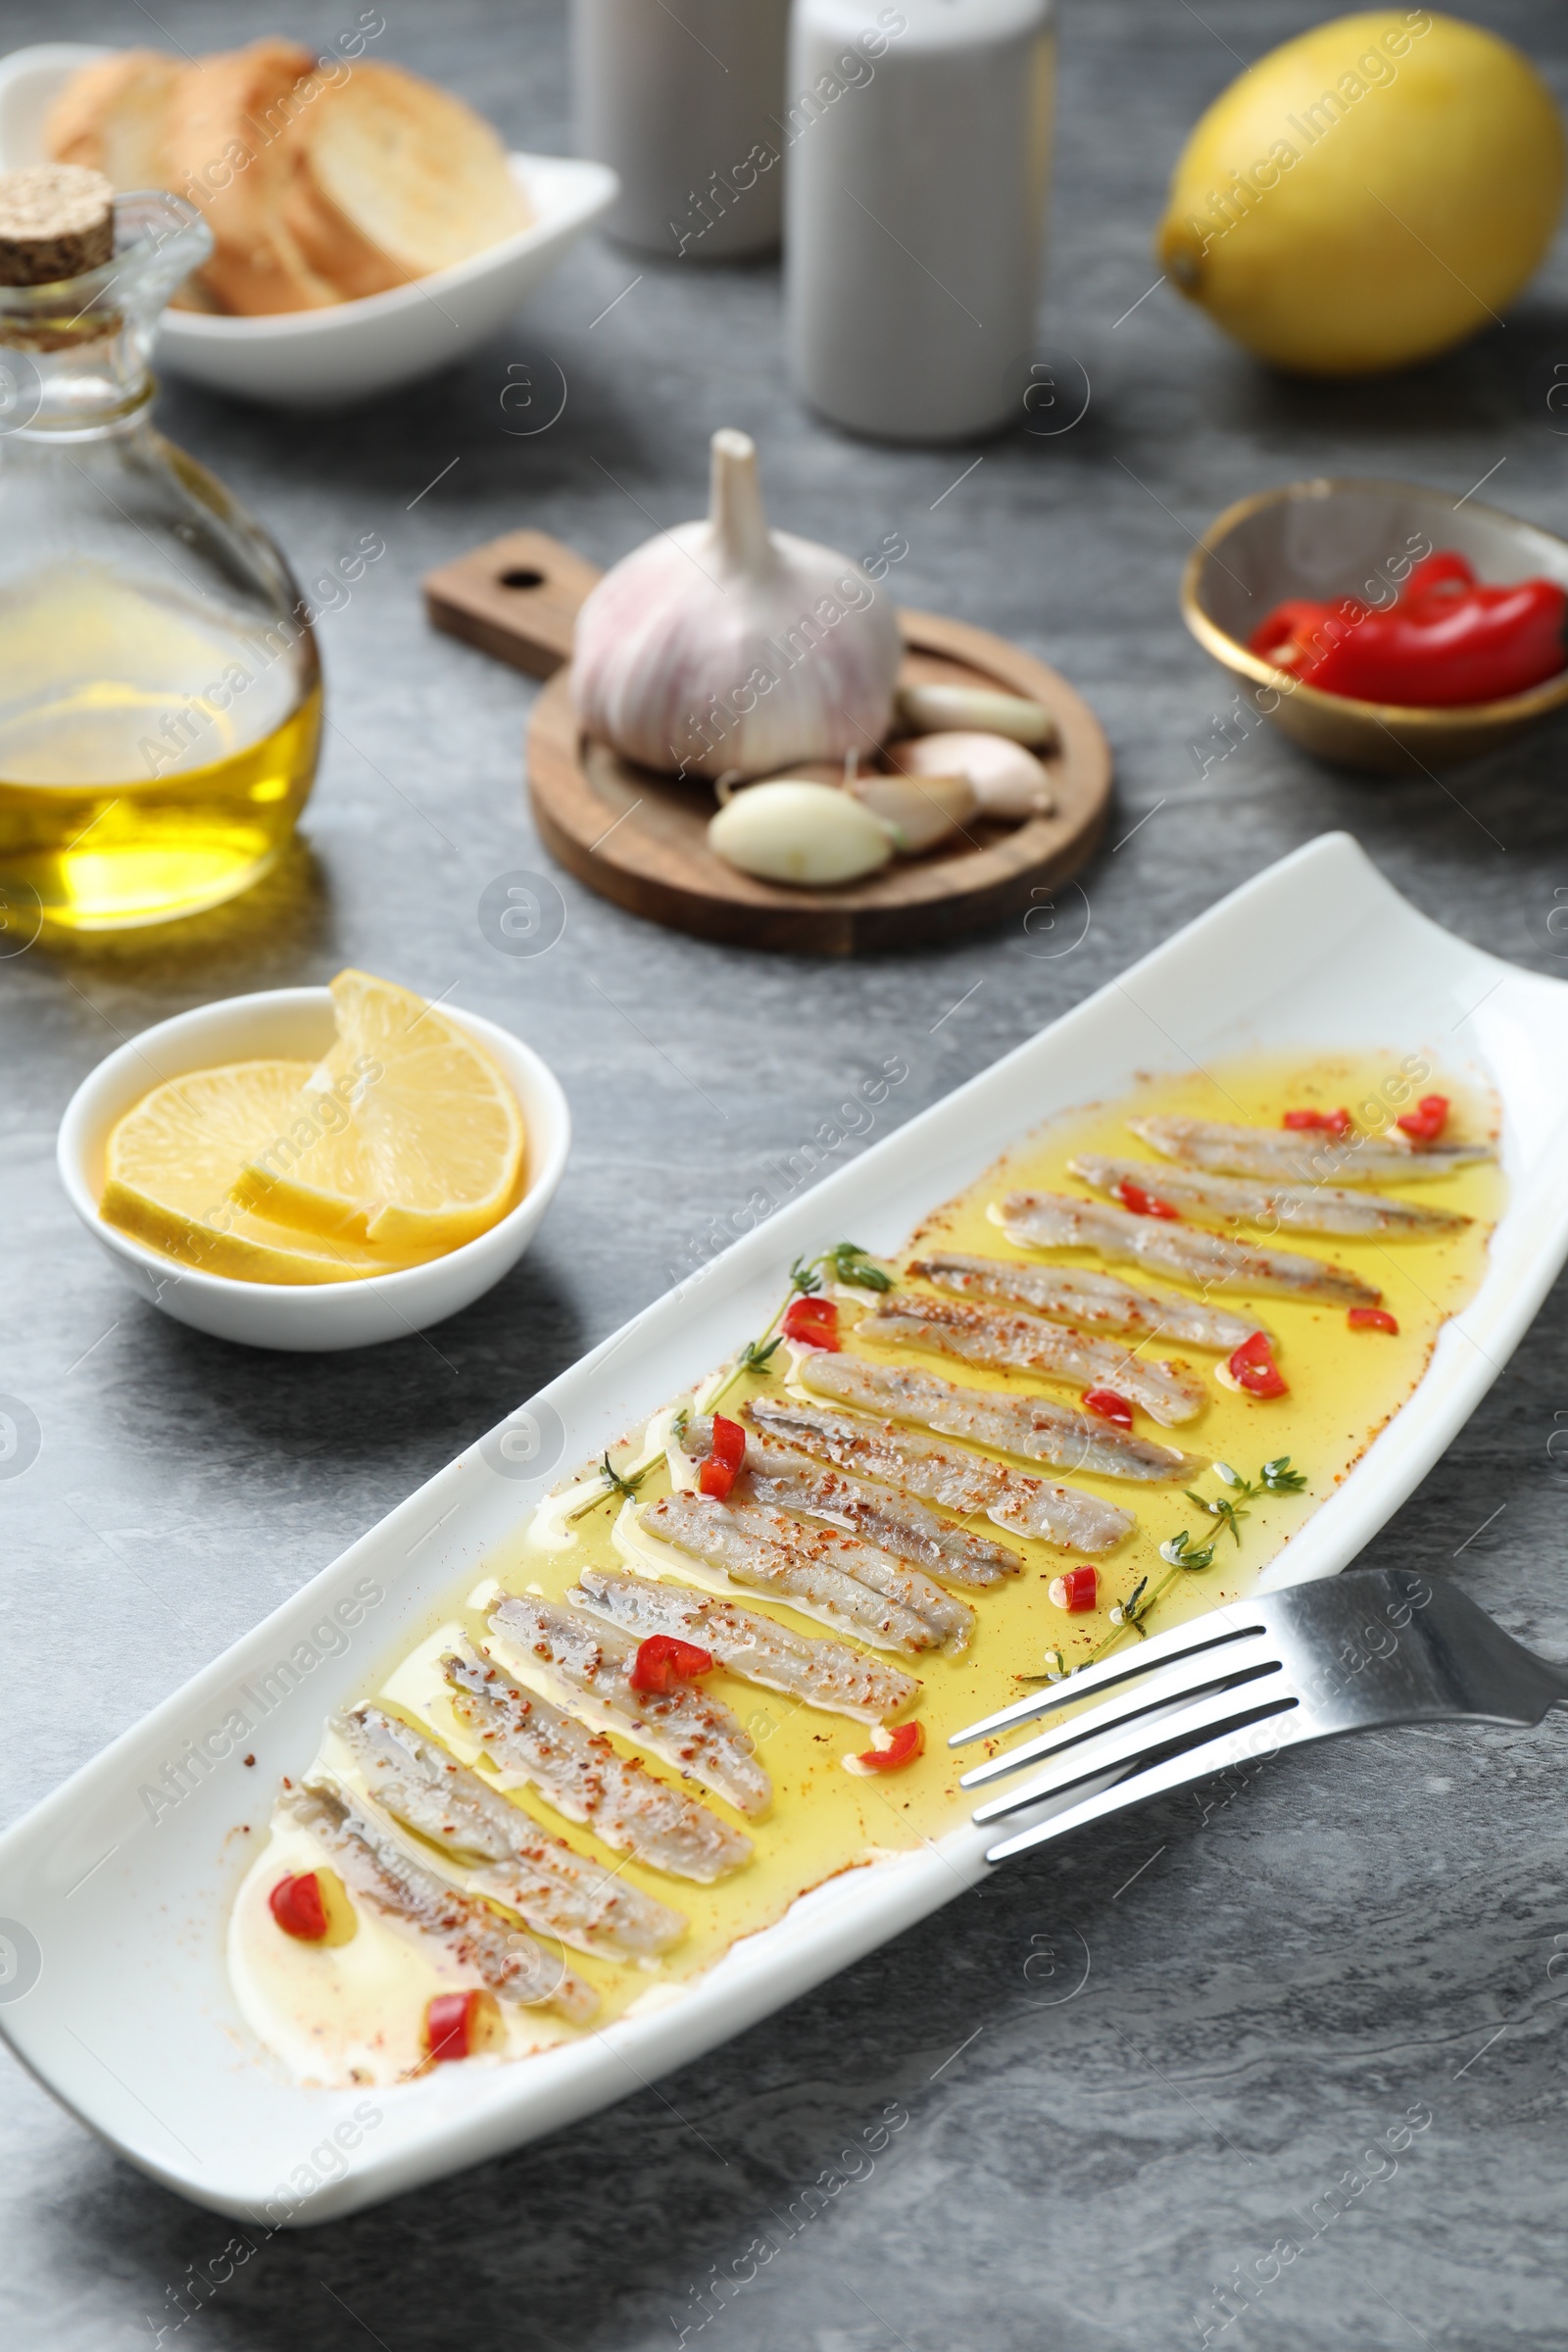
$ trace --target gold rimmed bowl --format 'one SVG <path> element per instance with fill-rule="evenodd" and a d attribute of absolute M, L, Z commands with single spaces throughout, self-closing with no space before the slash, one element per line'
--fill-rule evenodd
<path fill-rule="evenodd" d="M 1319 478 L 1259 494 L 1229 507 L 1205 531 L 1185 566 L 1181 592 L 1182 617 L 1200 645 L 1229 672 L 1251 705 L 1313 755 L 1339 764 L 1378 773 L 1427 772 L 1489 753 L 1568 703 L 1568 668 L 1527 692 L 1484 704 L 1417 708 L 1364 702 L 1317 690 L 1249 650 L 1249 640 L 1275 605 L 1293 597 L 1331 601 L 1347 596 L 1386 607 L 1423 554 L 1451 549 L 1468 559 L 1482 581 L 1501 584 L 1544 575 L 1568 588 L 1568 542 L 1491 506 L 1423 486 L 1374 479 Z"/>

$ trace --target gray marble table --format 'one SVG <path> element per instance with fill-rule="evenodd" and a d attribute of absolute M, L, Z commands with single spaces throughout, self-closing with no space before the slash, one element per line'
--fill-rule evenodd
<path fill-rule="evenodd" d="M 484 1426 L 661 1291 L 692 1243 L 888 1054 L 910 1065 L 885 1115 L 901 1121 L 1050 1020 L 1225 891 L 1325 827 L 1348 825 L 1420 907 L 1531 969 L 1568 973 L 1561 731 L 1452 779 L 1371 785 L 1317 768 L 1266 731 L 1214 758 L 1224 686 L 1178 623 L 1175 583 L 1194 531 L 1232 497 L 1317 469 L 1408 474 L 1568 527 L 1568 448 L 1544 394 L 1568 349 L 1568 263 L 1560 252 L 1498 330 L 1398 381 L 1316 389 L 1262 374 L 1152 281 L 1150 231 L 1185 129 L 1234 71 L 1322 12 L 1283 0 L 1067 0 L 1045 351 L 1093 386 L 1075 430 L 929 455 L 854 444 L 801 413 L 785 389 L 775 270 L 650 266 L 590 242 L 514 325 L 466 366 L 403 395 L 308 423 L 169 385 L 163 421 L 253 503 L 307 574 L 374 529 L 390 551 L 322 631 L 333 723 L 298 863 L 232 912 L 162 944 L 28 954 L 3 965 L 4 1380 L 42 1423 L 38 1462 L 0 1490 L 6 1633 L 0 1811 L 12 1819 L 292 1591 Z M 159 2339 L 235 2352 L 654 2347 L 701 2339 L 767 2352 L 1149 2352 L 1223 2340 L 1260 2352 L 1417 2346 L 1463 2352 L 1560 2346 L 1568 1916 L 1560 1722 L 1532 1736 L 1430 1734 L 1286 1758 L 1242 1789 L 1182 1797 L 996 1881 L 708 2060 L 565 2135 L 378 2212 L 262 2245 L 220 2286 L 229 2228 L 152 2187 L 0 2061 L 1 2334 L 19 2352 L 110 2352 Z M 1009 634 L 1065 669 L 1100 709 L 1118 760 L 1116 820 L 1085 883 L 1089 920 L 843 967 L 713 950 L 630 920 L 564 878 L 565 935 L 536 961 L 505 960 L 481 937 L 476 904 L 498 872 L 545 865 L 519 789 L 528 684 L 424 628 L 416 586 L 423 568 L 507 526 L 543 526 L 607 562 L 701 506 L 708 434 L 727 422 L 757 434 L 776 515 L 856 553 L 898 531 L 910 543 L 899 593 Z M 538 1244 L 510 1280 L 438 1335 L 347 1357 L 264 1358 L 200 1339 L 131 1298 L 76 1225 L 54 1179 L 53 1131 L 73 1086 L 121 1037 L 206 998 L 326 977 L 352 960 L 516 1026 L 562 1072 L 578 1129 L 573 1166 Z M 1369 1555 L 1455 1577 L 1512 1630 L 1561 1658 L 1568 1304 L 1560 1289 L 1471 1426 Z M 387 0 L 382 52 L 454 84 L 527 147 L 567 145 L 563 0 Z M 263 16 L 209 0 L 5 0 L 5 45 L 67 37 L 216 46 L 274 25 L 324 43 L 349 14 L 288 0 Z M 1541 3 L 1480 0 L 1469 10 L 1526 44 L 1568 97 L 1568 22 Z M 516 360 L 556 363 L 569 398 L 550 432 L 519 439 L 499 397 Z M 890 2107 L 898 2126 L 875 2158 L 851 2153 Z"/>

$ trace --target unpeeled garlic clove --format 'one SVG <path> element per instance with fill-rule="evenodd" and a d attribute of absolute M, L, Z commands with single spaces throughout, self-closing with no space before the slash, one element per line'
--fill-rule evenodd
<path fill-rule="evenodd" d="M 707 840 L 715 854 L 739 869 L 764 880 L 809 887 L 833 886 L 859 879 L 889 862 L 893 854 L 892 836 L 872 812 L 846 792 L 808 780 L 783 778 L 760 783 L 736 794 L 710 821 Z"/>
<path fill-rule="evenodd" d="M 572 695 L 583 727 L 630 760 L 656 769 L 715 778 L 730 770 L 765 777 L 798 760 L 836 760 L 888 732 L 901 645 L 894 605 L 858 564 L 824 547 L 768 528 L 760 499 L 755 446 L 746 434 L 724 428 L 712 436 L 710 517 L 661 533 L 610 570 L 585 600 L 575 625 Z"/>
<path fill-rule="evenodd" d="M 886 756 L 892 765 L 908 775 L 931 776 L 963 775 L 973 788 L 979 815 L 1001 821 L 1021 822 L 1033 816 L 1053 813 L 1055 805 L 1048 774 L 1039 761 L 1015 740 L 994 732 L 940 732 L 903 739 L 886 747 Z"/>
<path fill-rule="evenodd" d="M 845 789 L 889 828 L 900 854 L 916 856 L 953 834 L 976 809 L 977 794 L 966 774 L 922 774 L 917 779 L 906 775 L 862 774 L 852 780 Z"/>
<path fill-rule="evenodd" d="M 956 730 L 979 731 L 1005 736 L 1023 745 L 1043 749 L 1055 748 L 1059 732 L 1051 710 L 1037 702 L 988 689 L 952 684 L 928 683 L 902 686 L 896 697 L 897 716 L 911 733 L 924 734 Z"/>

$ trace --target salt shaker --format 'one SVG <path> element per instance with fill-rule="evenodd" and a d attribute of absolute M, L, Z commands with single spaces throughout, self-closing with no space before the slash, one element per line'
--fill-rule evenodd
<path fill-rule="evenodd" d="M 729 259 L 771 250 L 779 242 L 782 202 L 780 157 L 789 0 L 681 0 L 674 10 L 656 0 L 572 0 L 572 47 L 577 147 L 581 154 L 610 165 L 620 177 L 623 191 L 605 223 L 618 241 L 648 253 L 696 260 Z"/>
<path fill-rule="evenodd" d="M 834 422 L 870 437 L 906 442 L 954 441 L 997 429 L 1022 408 L 1042 264 L 1052 125 L 1054 64 L 1053 0 L 796 0 L 785 115 L 787 336 L 796 384 L 807 401 Z"/>

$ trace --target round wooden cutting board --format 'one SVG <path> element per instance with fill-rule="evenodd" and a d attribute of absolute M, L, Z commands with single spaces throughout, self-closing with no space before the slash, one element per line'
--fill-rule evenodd
<path fill-rule="evenodd" d="M 584 560 L 539 533 L 519 531 L 461 559 L 425 579 L 426 606 L 435 624 L 536 675 L 557 671 L 535 705 L 525 754 L 531 802 L 542 837 L 558 859 L 590 888 L 640 915 L 713 941 L 822 956 L 915 948 L 1025 914 L 1082 867 L 1102 838 L 1109 808 L 1112 760 L 1094 712 L 1058 672 L 1001 638 L 962 622 L 909 610 L 899 614 L 906 649 L 900 682 L 973 684 L 1002 689 L 1045 703 L 1058 722 L 1059 747 L 1042 758 L 1054 791 L 1055 811 L 1018 826 L 976 825 L 918 858 L 900 858 L 871 878 L 830 891 L 771 885 L 741 873 L 710 853 L 705 836 L 716 805 L 710 784 L 642 769 L 582 733 L 570 704 L 567 668 L 574 612 L 598 575 Z"/>

